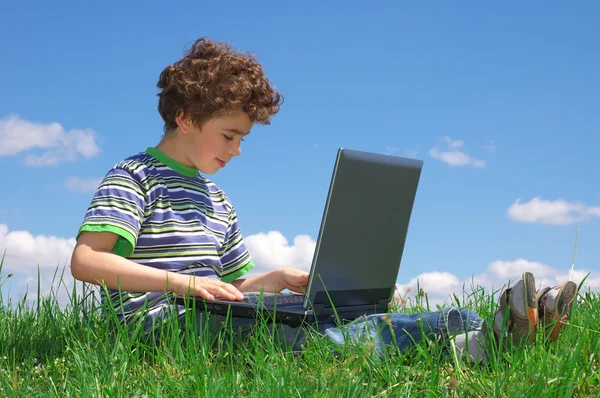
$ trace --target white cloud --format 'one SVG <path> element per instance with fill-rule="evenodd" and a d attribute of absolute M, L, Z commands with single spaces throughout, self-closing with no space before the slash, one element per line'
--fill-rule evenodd
<path fill-rule="evenodd" d="M 102 178 L 81 179 L 77 177 L 71 177 L 66 180 L 64 184 L 67 189 L 72 192 L 81 193 L 86 193 L 95 192 L 99 186 L 102 180 Z"/>
<path fill-rule="evenodd" d="M 44 150 L 41 154 L 28 153 L 23 160 L 29 166 L 51 166 L 66 161 L 73 161 L 81 156 L 89 158 L 97 155 L 100 151 L 96 141 L 98 137 L 94 131 L 89 129 L 85 130 L 77 129 L 67 131 L 58 123 L 51 123 L 47 124 L 31 122 L 22 119 L 16 114 L 0 119 L 0 155 L 14 155 L 33 150 Z"/>
<path fill-rule="evenodd" d="M 593 273 L 588 273 L 590 271 L 574 269 L 571 276 L 572 280 L 579 284 L 586 276 L 589 277 L 585 280 L 584 285 L 592 290 L 600 291 L 600 275 Z M 563 283 L 561 282 L 569 279 L 569 272 L 558 273 L 554 275 L 555 284 Z"/>
<path fill-rule="evenodd" d="M 54 236 L 34 235 L 27 231 L 9 231 L 7 224 L 0 224 L 0 251 L 6 254 L 3 265 L 3 274 L 12 273 L 24 281 L 16 289 L 14 299 L 20 299 L 27 291 L 29 300 L 36 300 L 38 279 L 37 275 L 39 266 L 40 278 L 39 277 L 41 295 L 48 295 L 52 288 L 57 289 L 57 284 L 52 283 L 56 272 L 58 272 L 57 278 L 59 278 L 65 266 L 68 266 L 75 242 L 74 238 L 62 238 Z M 72 288 L 74 283 L 68 268 L 65 269 L 63 277 L 64 286 L 60 286 L 58 298 L 63 305 L 68 302 L 68 294 L 64 287 Z"/>
<path fill-rule="evenodd" d="M 470 166 L 478 168 L 482 168 L 486 166 L 486 161 L 473 157 L 460 149 L 464 147 L 464 141 L 460 140 L 452 140 L 450 137 L 446 136 L 440 139 L 441 143 L 445 144 L 445 148 L 440 148 L 439 142 L 437 145 L 430 149 L 429 153 L 431 157 L 442 161 L 452 166 Z"/>
<path fill-rule="evenodd" d="M 57 290 L 57 282 L 53 280 L 55 272 L 63 273 L 63 282 L 59 289 L 58 302 L 63 306 L 69 303 L 68 295 L 74 284 L 69 267 L 71 254 L 76 242 L 74 238 L 64 238 L 42 235 L 34 235 L 26 231 L 9 231 L 8 226 L 0 223 L 0 254 L 6 250 L 6 254 L 2 274 L 12 273 L 23 281 L 17 286 L 12 286 L 11 296 L 14 300 L 19 299 L 28 291 L 28 301 L 35 300 L 38 280 L 38 264 L 40 272 L 40 283 L 42 295 L 48 295 L 52 290 Z M 302 235 L 295 237 L 292 244 L 278 231 L 267 232 L 248 236 L 245 241 L 252 256 L 257 265 L 247 276 L 260 274 L 277 268 L 286 267 L 298 268 L 308 272 L 315 248 L 315 243 L 310 236 Z M 81 284 L 77 283 L 77 290 L 81 293 Z M 2 288 L 5 292 L 7 284 Z"/>
<path fill-rule="evenodd" d="M 438 271 L 422 273 L 406 282 L 398 283 L 396 297 L 412 297 L 413 303 L 415 294 L 421 289 L 427 294 L 429 302 L 432 306 L 448 304 L 455 293 L 460 299 L 464 299 L 464 293 L 468 294 L 473 288 L 482 287 L 489 293 L 505 287 L 509 284 L 514 284 L 521 276 L 523 272 L 528 271 L 533 273 L 538 287 L 545 286 L 553 286 L 561 284 L 569 278 L 568 270 L 554 268 L 539 262 L 518 258 L 514 260 L 496 260 L 489 263 L 487 271 L 462 280 L 452 273 Z M 301 235 L 295 238 L 291 246 L 288 241 L 280 232 L 274 231 L 265 234 L 251 235 L 245 239 L 249 250 L 257 266 L 248 276 L 255 275 L 282 267 L 292 267 L 309 271 L 313 256 L 316 243 L 309 236 Z M 587 279 L 584 288 L 600 291 L 600 273 L 591 272 L 591 278 Z M 572 279 L 578 284 L 589 273 L 584 270 L 575 268 Z"/>
<path fill-rule="evenodd" d="M 490 263 L 488 267 L 489 272 L 494 276 L 505 279 L 510 278 L 519 278 L 523 272 L 528 271 L 538 276 L 546 276 L 550 275 L 554 272 L 552 268 L 544 264 L 538 262 L 525 260 L 525 259 L 520 258 L 512 261 L 497 260 Z"/>
<path fill-rule="evenodd" d="M 75 240 L 43 235 L 33 235 L 27 231 L 9 231 L 7 224 L 0 224 L 0 248 L 7 249 L 5 267 L 15 266 L 15 270 L 32 269 L 36 269 L 38 265 L 42 268 L 54 267 L 69 261 L 71 252 L 75 244 Z M 18 258 L 18 261 L 10 261 Z"/>
<path fill-rule="evenodd" d="M 299 235 L 294 238 L 293 245 L 290 246 L 288 241 L 279 231 L 269 231 L 271 232 L 252 235 L 245 238 L 245 243 L 256 265 L 254 269 L 248 275 L 255 275 L 279 268 L 286 267 L 296 268 L 309 271 L 316 245 L 315 241 L 309 235 Z"/>
<path fill-rule="evenodd" d="M 489 294 L 494 293 L 496 299 L 503 289 L 517 282 L 525 271 L 533 272 L 537 289 L 547 286 L 558 286 L 569 279 L 570 269 L 558 269 L 542 263 L 519 258 L 515 260 L 496 260 L 491 262 L 488 267 L 488 272 L 474 275 L 461 281 L 455 275 L 445 272 L 432 272 L 422 273 L 405 284 L 397 284 L 396 300 L 407 299 L 409 305 L 413 304 L 418 300 L 414 297 L 418 294 L 417 285 L 427 294 L 429 303 L 434 309 L 436 305 L 449 305 L 454 294 L 460 299 L 462 304 L 467 296 L 475 289 L 481 287 Z M 600 273 L 577 268 L 573 272 L 571 279 L 578 284 L 590 273 L 583 286 L 583 290 L 589 289 L 600 292 Z"/>
<path fill-rule="evenodd" d="M 386 153 L 391 153 L 398 152 L 400 148 L 391 146 L 386 146 L 385 149 Z"/>
<path fill-rule="evenodd" d="M 448 272 L 428 272 L 420 274 L 416 277 L 411 279 L 408 283 L 397 285 L 397 295 L 405 297 L 412 292 L 412 294 L 417 294 L 421 290 L 426 293 L 437 302 L 443 302 L 449 297 L 451 293 L 461 289 L 462 287 L 459 278 Z"/>
<path fill-rule="evenodd" d="M 544 200 L 539 197 L 535 197 L 526 203 L 521 203 L 521 199 L 517 199 L 507 210 L 508 217 L 515 221 L 527 223 L 537 223 L 557 225 L 567 225 L 578 222 L 588 221 L 594 217 L 600 217 L 600 206 L 593 207 L 585 205 L 579 202 L 568 202 L 563 199 L 552 200 Z"/>
<path fill-rule="evenodd" d="M 62 307 L 69 302 L 69 295 L 74 284 L 68 266 L 72 250 L 75 244 L 75 239 L 41 235 L 33 235 L 26 231 L 10 231 L 5 224 L 0 224 L 0 252 L 7 251 L 2 274 L 12 273 L 24 282 L 12 287 L 11 294 L 13 300 L 20 299 L 27 289 L 29 293 L 29 300 L 34 300 L 38 281 L 37 273 L 39 264 L 41 293 L 46 296 L 52 287 L 56 290 L 57 283 L 53 281 L 54 272 L 62 273 L 64 265 L 63 284 L 59 289 L 58 299 Z M 567 280 L 569 276 L 569 267 L 558 269 L 539 262 L 519 258 L 514 260 L 498 260 L 490 262 L 487 271 L 462 280 L 450 272 L 426 272 L 397 285 L 398 295 L 409 299 L 409 304 L 414 304 L 414 297 L 419 288 L 427 294 L 431 306 L 449 304 L 453 294 L 464 300 L 463 292 L 469 293 L 471 288 L 479 286 L 485 288 L 487 293 L 503 288 L 510 282 L 514 284 L 524 271 L 532 271 L 536 279 L 537 287 L 558 285 Z M 291 244 L 280 232 L 273 231 L 248 236 L 245 240 L 249 250 L 257 266 L 247 276 L 257 275 L 280 267 L 291 267 L 309 271 L 315 248 L 315 242 L 310 236 L 302 235 L 296 236 Z M 600 291 L 600 272 L 593 271 L 583 287 Z M 573 279 L 577 284 L 587 275 L 587 271 L 577 267 L 573 273 Z M 81 284 L 77 283 L 77 291 L 81 292 Z M 6 292 L 6 285 L 1 289 Z"/>

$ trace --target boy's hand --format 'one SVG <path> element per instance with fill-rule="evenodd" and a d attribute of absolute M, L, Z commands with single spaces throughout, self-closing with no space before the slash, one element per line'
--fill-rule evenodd
<path fill-rule="evenodd" d="M 190 275 L 175 274 L 176 276 L 175 285 L 173 290 L 177 295 L 184 296 L 191 296 L 200 297 L 207 300 L 214 300 L 217 294 L 221 300 L 243 300 L 244 296 L 239 290 L 230 283 L 226 283 L 214 278 L 190 276 Z"/>
<path fill-rule="evenodd" d="M 309 273 L 298 269 L 290 268 L 282 268 L 273 272 L 277 273 L 277 277 L 278 281 L 275 282 L 277 291 L 281 291 L 287 289 L 295 293 L 305 293 L 309 277 Z"/>
<path fill-rule="evenodd" d="M 307 286 L 309 277 L 309 273 L 295 268 L 281 268 L 264 274 L 246 279 L 239 279 L 232 282 L 233 285 L 243 292 L 258 292 L 262 291 L 275 293 L 287 289 L 295 293 L 305 293 Z"/>

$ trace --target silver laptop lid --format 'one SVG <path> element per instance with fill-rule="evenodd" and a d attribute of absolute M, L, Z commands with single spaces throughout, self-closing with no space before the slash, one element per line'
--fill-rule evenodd
<path fill-rule="evenodd" d="M 312 264 L 308 288 L 304 305 L 308 310 L 313 305 L 320 310 L 331 308 L 331 301 L 338 310 L 347 307 L 383 305 L 385 309 L 392 298 L 407 235 L 411 215 L 423 164 L 420 160 L 340 148 L 337 155 Z"/>

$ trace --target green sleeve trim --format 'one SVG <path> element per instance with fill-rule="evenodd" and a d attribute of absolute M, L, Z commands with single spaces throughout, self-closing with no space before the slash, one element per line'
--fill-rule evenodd
<path fill-rule="evenodd" d="M 129 256 L 133 253 L 136 241 L 136 237 L 132 233 L 125 229 L 120 227 L 108 224 L 88 224 L 82 226 L 79 231 L 77 237 L 78 239 L 82 232 L 108 232 L 113 233 L 119 236 L 117 242 L 113 248 L 113 252 L 121 257 L 125 257 Z"/>
<path fill-rule="evenodd" d="M 224 282 L 229 283 L 239 278 L 254 268 L 255 264 L 252 260 L 250 262 L 240 269 L 232 273 L 224 276 L 220 279 Z"/>

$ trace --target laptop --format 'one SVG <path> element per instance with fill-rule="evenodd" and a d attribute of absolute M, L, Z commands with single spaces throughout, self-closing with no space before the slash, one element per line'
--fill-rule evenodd
<path fill-rule="evenodd" d="M 209 301 L 198 298 L 178 298 L 179 302 L 191 303 L 212 313 L 242 317 L 265 317 L 293 325 L 340 320 L 352 320 L 364 315 L 387 312 L 393 297 L 423 163 L 419 160 L 383 154 L 340 148 L 337 153 L 305 294 L 285 293 L 246 293 L 243 301 L 214 300 Z"/>

